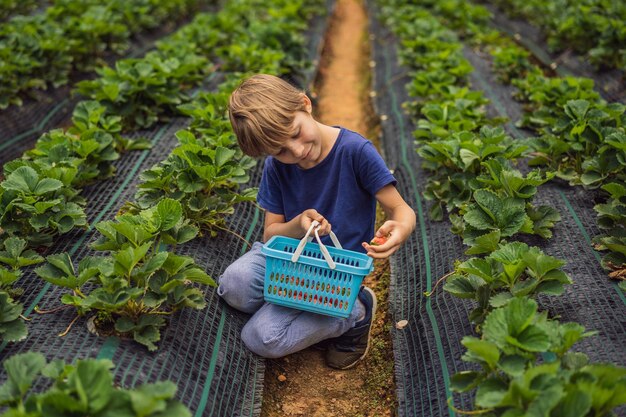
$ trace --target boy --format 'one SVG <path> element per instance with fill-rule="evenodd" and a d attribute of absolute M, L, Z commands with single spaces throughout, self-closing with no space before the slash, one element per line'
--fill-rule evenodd
<path fill-rule="evenodd" d="M 314 219 L 320 223 L 319 235 L 327 235 L 332 228 L 344 248 L 365 253 L 374 258 L 386 258 L 396 251 L 415 228 L 415 213 L 405 202 L 395 188 L 396 181 L 371 142 L 356 133 L 343 128 L 321 124 L 312 117 L 312 104 L 306 94 L 278 77 L 260 74 L 247 79 L 232 93 L 229 103 L 229 117 L 240 147 L 245 154 L 255 157 L 267 156 L 258 193 L 258 203 L 265 210 L 264 242 L 276 235 L 302 239 Z M 348 369 L 364 358 L 369 347 L 370 331 L 376 308 L 376 297 L 371 289 L 362 287 L 350 316 L 346 319 L 326 316 L 266 303 L 263 298 L 265 258 L 261 251 L 262 243 L 256 242 L 249 252 L 229 266 L 219 280 L 218 294 L 229 304 L 238 310 L 253 314 L 242 330 L 242 339 L 248 348 L 259 355 L 268 358 L 283 357 L 327 339 L 326 364 L 337 369 Z M 388 236 L 387 243 L 377 246 L 367 244 L 374 233 L 376 200 L 380 203 L 389 219 L 376 232 L 376 237 Z M 324 236 L 324 244 L 329 243 L 328 236 Z"/>

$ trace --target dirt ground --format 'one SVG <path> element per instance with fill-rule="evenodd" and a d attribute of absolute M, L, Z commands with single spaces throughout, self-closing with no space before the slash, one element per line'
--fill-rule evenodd
<path fill-rule="evenodd" d="M 393 358 L 389 329 L 390 319 L 387 315 L 387 298 L 389 279 L 388 261 L 376 261 L 374 271 L 364 282 L 376 292 L 379 305 L 375 321 L 371 349 L 365 360 L 354 368 L 346 371 L 337 371 L 326 366 L 324 362 L 324 352 L 310 349 L 276 360 L 268 360 L 261 417 L 293 416 L 324 417 L 390 416 L 395 415 L 396 403 L 393 375 Z M 371 74 L 369 65 L 368 24 L 364 6 L 360 0 L 337 0 L 324 45 L 318 77 L 313 94 L 317 99 L 316 117 L 323 123 L 331 125 L 340 125 L 360 133 L 376 143 L 377 139 L 377 118 L 373 111 L 369 97 Z"/>

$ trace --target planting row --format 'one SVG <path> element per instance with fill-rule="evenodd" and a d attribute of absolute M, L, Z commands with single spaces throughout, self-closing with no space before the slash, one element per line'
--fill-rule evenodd
<path fill-rule="evenodd" d="M 557 177 L 572 184 L 590 189 L 602 188 L 606 202 L 595 207 L 598 217 L 598 224 L 607 234 L 595 238 L 596 249 L 610 251 L 603 259 L 602 264 L 614 278 L 621 278 L 625 273 L 626 263 L 624 233 L 626 222 L 626 213 L 620 199 L 626 191 L 625 173 L 626 165 L 626 106 L 620 103 L 606 103 L 594 89 L 594 83 L 591 79 L 573 77 L 557 78 L 545 76 L 541 68 L 535 66 L 529 53 L 501 34 L 488 28 L 484 21 L 474 20 L 470 23 L 448 13 L 444 17 L 456 27 L 466 27 L 466 32 L 469 41 L 475 43 L 492 56 L 494 71 L 500 80 L 517 88 L 514 98 L 523 104 L 524 113 L 516 126 L 532 130 L 537 136 L 527 141 L 531 151 L 528 161 L 529 166 L 543 166 Z M 626 285 L 621 281 L 620 286 L 626 289 Z"/>
<path fill-rule="evenodd" d="M 554 225 L 561 218 L 553 207 L 533 205 L 533 198 L 541 185 L 559 175 L 555 170 L 534 170 L 523 174 L 513 165 L 536 152 L 526 141 L 520 142 L 508 137 L 500 126 L 505 120 L 487 118 L 484 107 L 487 102 L 482 93 L 469 89 L 468 76 L 473 69 L 462 53 L 463 44 L 449 28 L 454 28 L 474 43 L 497 41 L 501 36 L 486 29 L 489 14 L 485 9 L 460 1 L 426 2 L 426 6 L 407 5 L 402 1 L 384 1 L 381 8 L 384 22 L 399 38 L 402 46 L 399 54 L 402 64 L 411 69 L 412 79 L 407 88 L 412 100 L 406 107 L 412 116 L 417 129 L 414 133 L 423 167 L 429 172 L 425 196 L 434 201 L 430 214 L 433 219 L 442 219 L 445 211 L 449 213 L 453 232 L 460 235 L 468 248 L 465 254 L 482 256 L 456 261 L 454 271 L 446 277 L 445 290 L 452 295 L 474 301 L 470 317 L 478 335 L 464 337 L 462 341 L 467 350 L 462 360 L 479 365 L 478 369 L 458 373 L 452 378 L 451 389 L 460 392 L 475 391 L 475 412 L 487 415 L 523 415 L 540 410 L 545 415 L 591 416 L 610 415 L 611 410 L 625 402 L 619 393 L 626 387 L 626 370 L 611 364 L 591 364 L 584 354 L 570 351 L 575 342 L 594 335 L 578 323 L 563 323 L 549 318 L 547 312 L 539 312 L 535 298 L 540 294 L 551 296 L 561 294 L 571 279 L 562 269 L 564 262 L 546 254 L 540 249 L 515 240 L 522 234 L 533 234 L 549 239 Z M 607 121 L 607 126 L 624 135 L 621 120 L 625 109 L 612 105 L 616 116 Z M 566 137 L 573 128 L 561 127 Z M 547 83 L 563 83 L 545 78 Z"/>
<path fill-rule="evenodd" d="M 70 76 L 74 71 L 87 72 L 102 64 L 106 53 L 121 54 L 129 48 L 131 36 L 140 32 L 158 27 L 165 22 L 175 21 L 195 11 L 201 3 L 197 0 L 172 0 L 155 2 L 147 0 L 117 1 L 103 2 L 99 0 L 56 0 L 41 13 L 24 16 L 16 16 L 0 25 L 0 108 L 4 109 L 12 104 L 21 105 L 23 96 L 36 89 L 45 89 L 51 86 L 56 87 L 67 84 Z"/>
<path fill-rule="evenodd" d="M 582 54 L 598 69 L 615 68 L 626 71 L 626 3 L 600 0 L 590 0 L 582 2 L 563 1 L 517 0 L 493 0 L 488 2 L 496 5 L 509 16 L 527 19 L 531 23 L 541 28 L 545 34 L 549 48 L 553 51 L 564 51 L 570 49 Z"/>

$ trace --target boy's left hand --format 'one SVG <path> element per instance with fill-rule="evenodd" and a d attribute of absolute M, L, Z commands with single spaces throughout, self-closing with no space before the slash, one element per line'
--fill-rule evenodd
<path fill-rule="evenodd" d="M 377 259 L 381 259 L 389 257 L 392 254 L 399 249 L 400 245 L 408 238 L 410 231 L 405 229 L 404 225 L 398 221 L 388 220 L 379 228 L 374 237 L 373 240 L 381 242 L 382 244 L 370 244 L 374 242 L 363 242 L 362 245 L 366 250 L 368 256 Z M 385 239 L 387 242 L 382 243 Z"/>

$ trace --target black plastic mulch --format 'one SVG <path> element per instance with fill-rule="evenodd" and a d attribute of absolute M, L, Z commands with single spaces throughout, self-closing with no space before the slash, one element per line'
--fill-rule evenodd
<path fill-rule="evenodd" d="M 71 123 L 71 116 L 75 106 L 82 98 L 71 93 L 75 84 L 80 81 L 95 78 L 98 74 L 77 72 L 71 75 L 69 83 L 56 88 L 51 87 L 47 90 L 40 90 L 32 92 L 33 98 L 25 98 L 22 106 L 13 105 L 4 110 L 0 110 L 0 167 L 7 162 L 20 157 L 26 151 L 33 148 L 36 141 L 42 134 L 54 128 L 61 127 L 68 127 Z M 131 47 L 123 57 L 110 53 L 102 59 L 110 66 L 114 66 L 117 60 L 125 58 L 136 58 L 142 56 L 154 47 L 155 42 L 168 35 L 189 22 L 193 19 L 192 15 L 174 22 L 168 22 L 151 31 L 135 34 L 132 38 Z M 202 8 L 208 10 L 217 10 L 217 5 L 207 5 Z"/>
<path fill-rule="evenodd" d="M 554 66 L 557 73 L 561 76 L 570 75 L 589 78 L 593 79 L 598 90 L 605 99 L 610 102 L 619 102 L 626 103 L 626 73 L 622 70 L 617 69 L 607 70 L 597 70 L 583 57 L 569 49 L 558 53 L 549 52 L 545 36 L 540 29 L 521 19 L 509 18 L 502 10 L 491 4 L 481 2 L 493 15 L 492 24 L 498 29 L 514 38 L 518 43 L 526 48 L 547 67 Z"/>
<path fill-rule="evenodd" d="M 86 318 L 78 319 L 67 336 L 58 337 L 76 316 L 71 308 L 43 315 L 33 312 L 35 305 L 45 310 L 60 306 L 60 298 L 66 291 L 58 287 L 49 285 L 38 278 L 31 267 L 19 282 L 26 291 L 19 301 L 24 305 L 24 314 L 33 320 L 27 324 L 29 335 L 23 342 L 0 345 L 0 359 L 29 350 L 42 352 L 48 359 L 63 359 L 69 362 L 88 357 L 110 358 L 115 364 L 115 381 L 123 386 L 130 387 L 159 380 L 170 379 L 178 385 L 177 398 L 189 407 L 194 416 L 256 416 L 260 414 L 263 389 L 264 360 L 250 352 L 241 342 L 240 331 L 249 317 L 229 307 L 218 297 L 214 288 L 205 288 L 207 308 L 200 311 L 182 311 L 172 316 L 164 330 L 156 352 L 150 353 L 147 349 L 131 340 L 122 340 L 116 337 L 99 337 L 89 332 Z M 83 194 L 89 203 L 86 211 L 91 228 L 86 231 L 78 230 L 63 236 L 49 249 L 47 253 L 69 252 L 74 261 L 96 253 L 88 245 L 98 237 L 93 227 L 98 221 L 112 219 L 125 202 L 133 199 L 139 179 L 138 174 L 166 158 L 177 143 L 175 133 L 186 126 L 188 119 L 178 118 L 167 124 L 132 135 L 147 137 L 154 144 L 150 150 L 125 153 L 115 164 L 117 172 L 114 178 L 96 183 L 84 189 Z M 241 235 L 249 242 L 261 240 L 263 215 L 254 204 L 246 203 L 237 206 L 234 214 L 227 219 L 228 227 L 233 233 L 219 233 L 217 237 L 200 237 L 177 248 L 177 253 L 191 256 L 215 279 L 235 260 L 249 248 L 235 233 Z M 317 59 L 328 18 L 320 17 L 312 21 L 307 36 L 311 58 Z M 251 173 L 251 179 L 247 187 L 259 184 L 262 162 Z M 309 85 L 314 75 L 314 68 L 301 77 L 303 85 Z M 218 74 L 204 87 L 208 90 L 214 89 L 222 77 Z M 0 381 L 6 380 L 6 374 L 0 370 Z M 329 10 L 335 2 L 329 2 Z"/>
<path fill-rule="evenodd" d="M 402 416 L 452 416 L 456 414 L 448 405 L 449 379 L 455 372 L 470 368 L 461 359 L 464 349 L 460 343 L 463 336 L 474 334 L 468 318 L 472 306 L 468 301 L 455 298 L 438 288 L 429 299 L 422 294 L 431 290 L 438 278 L 451 271 L 455 260 L 467 258 L 461 239 L 450 232 L 450 222 L 433 222 L 427 216 L 430 203 L 422 197 L 427 173 L 421 169 L 411 132 L 414 128 L 409 117 L 402 109 L 402 103 L 408 99 L 405 86 L 409 81 L 406 68 L 399 67 L 397 62 L 397 40 L 376 18 L 376 8 L 370 4 L 370 31 L 373 35 L 372 50 L 376 64 L 375 69 L 376 109 L 382 117 L 382 142 L 387 163 L 395 171 L 399 191 L 418 214 L 418 225 L 413 235 L 391 261 L 390 311 L 394 321 L 408 320 L 408 325 L 402 329 L 392 328 L 396 382 L 399 405 L 398 414 Z M 548 204 L 558 209 L 564 219 L 555 227 L 552 240 L 526 239 L 528 243 L 538 245 L 542 250 L 567 262 L 564 269 L 575 281 L 560 297 L 542 297 L 539 304 L 561 322 L 575 321 L 601 333 L 575 345 L 575 350 L 587 353 L 593 361 L 626 365 L 626 323 L 624 318 L 626 300 L 600 267 L 596 253 L 588 240 L 597 233 L 592 197 L 582 189 L 554 184 L 541 186 L 535 203 Z M 487 110 L 491 116 L 519 117 L 519 106 L 512 102 L 507 88 L 495 84 L 486 64 L 479 61 L 483 58 L 466 48 L 465 53 L 476 69 L 471 79 L 474 88 L 483 90 L 492 103 Z M 454 406 L 467 411 L 472 408 L 471 397 L 454 395 Z M 510 134 L 517 138 L 527 136 L 511 125 L 507 125 Z"/>

